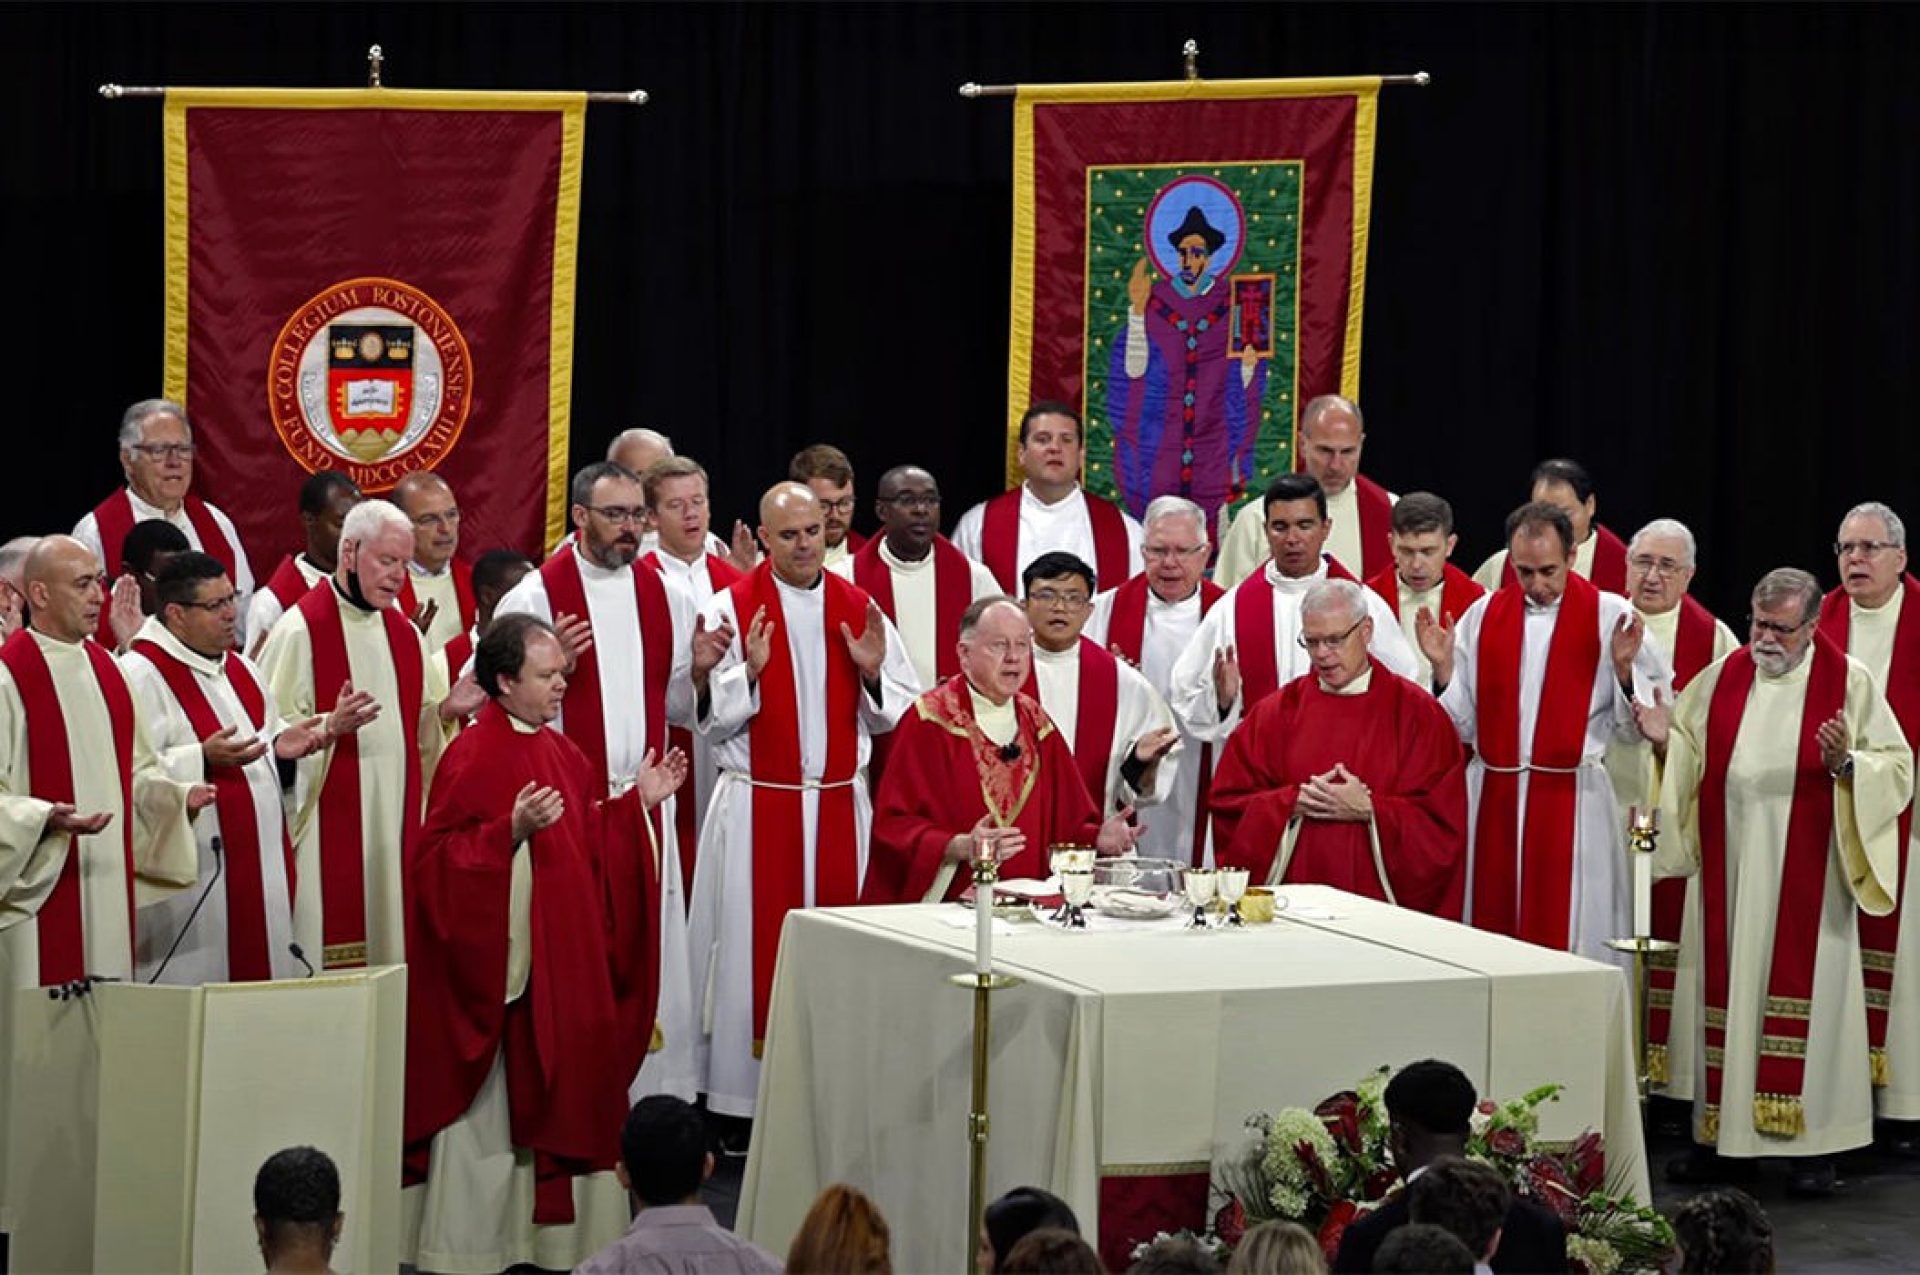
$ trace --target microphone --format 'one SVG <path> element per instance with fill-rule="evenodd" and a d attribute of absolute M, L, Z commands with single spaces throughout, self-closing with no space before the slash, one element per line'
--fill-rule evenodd
<path fill-rule="evenodd" d="M 215 835 L 210 840 L 210 848 L 214 861 L 214 871 L 179 930 L 162 960 L 148 981 L 150 986 L 157 982 L 173 958 L 213 889 L 221 878 L 223 867 L 223 846 L 221 836 Z"/>
<path fill-rule="evenodd" d="M 1022 753 L 1020 745 L 1015 741 L 999 747 L 998 754 L 1001 761 L 1010 763 L 1018 760 Z"/>
<path fill-rule="evenodd" d="M 291 942 L 288 946 L 289 953 L 306 969 L 306 978 L 312 978 L 316 976 L 315 969 L 305 956 L 301 945 L 297 942 Z"/>

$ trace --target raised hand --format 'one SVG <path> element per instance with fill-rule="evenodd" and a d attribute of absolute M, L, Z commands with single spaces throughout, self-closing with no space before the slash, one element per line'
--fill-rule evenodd
<path fill-rule="evenodd" d="M 1144 766 L 1151 766 L 1167 754 L 1179 740 L 1178 732 L 1172 728 L 1160 728 L 1150 731 L 1140 737 L 1133 750 L 1134 758 Z"/>
<path fill-rule="evenodd" d="M 687 778 L 689 765 L 685 751 L 672 747 L 656 764 L 652 749 L 648 751 L 636 774 L 636 784 L 644 807 L 650 809 L 658 805 L 681 786 Z"/>
<path fill-rule="evenodd" d="M 334 708 L 325 718 L 327 736 L 333 738 L 354 733 L 377 718 L 381 710 L 378 702 L 370 692 L 355 690 L 349 680 L 344 682 Z"/>
<path fill-rule="evenodd" d="M 302 722 L 285 726 L 274 741 L 274 756 L 280 760 L 293 761 L 309 755 L 325 746 L 329 738 L 326 729 L 326 716 L 312 716 Z"/>
<path fill-rule="evenodd" d="M 1437 620 L 1431 608 L 1421 607 L 1415 616 L 1415 633 L 1421 652 L 1432 667 L 1435 681 L 1444 687 L 1452 678 L 1455 637 L 1453 619 L 1443 612 Z"/>
<path fill-rule="evenodd" d="M 722 615 L 714 629 L 706 628 L 705 615 L 696 615 L 692 644 L 692 676 L 697 685 L 702 683 L 731 647 L 736 633 L 729 619 Z"/>
<path fill-rule="evenodd" d="M 958 863 L 967 863 L 990 852 L 997 862 L 1004 862 L 1020 853 L 1026 847 L 1025 833 L 1017 827 L 1002 827 L 995 823 L 990 815 L 983 815 L 969 832 L 951 838 L 946 848 L 946 857 Z"/>
<path fill-rule="evenodd" d="M 516 845 L 557 822 L 565 815 L 565 805 L 563 795 L 554 788 L 529 782 L 516 794 L 511 815 L 511 838 Z"/>
<path fill-rule="evenodd" d="M 1234 646 L 1230 645 L 1215 651 L 1212 672 L 1219 714 L 1224 717 L 1230 712 L 1240 693 L 1241 679 Z"/>
<path fill-rule="evenodd" d="M 109 624 L 119 650 L 124 650 L 145 621 L 138 580 L 132 574 L 122 574 L 114 583 L 111 590 L 108 610 Z"/>
<path fill-rule="evenodd" d="M 593 640 L 590 622 L 586 618 L 569 614 L 557 616 L 553 626 L 556 637 L 561 644 L 566 658 L 565 672 L 571 675 L 579 658 L 593 648 Z"/>
<path fill-rule="evenodd" d="M 1631 705 L 1635 721 L 1642 737 L 1652 745 L 1657 754 L 1664 756 L 1670 739 L 1672 709 L 1658 686 L 1653 688 L 1653 703 L 1649 705 L 1635 699 Z"/>
<path fill-rule="evenodd" d="M 186 798 L 186 808 L 190 816 L 199 812 L 215 802 L 217 794 L 215 787 L 209 783 L 190 786 Z"/>
<path fill-rule="evenodd" d="M 420 604 L 409 618 L 423 636 L 427 633 L 438 611 L 437 600 L 429 598 Z"/>
<path fill-rule="evenodd" d="M 1820 724 L 1816 732 L 1816 739 L 1821 751 L 1823 764 L 1829 772 L 1838 775 L 1850 757 L 1851 735 L 1843 714 L 1837 713 Z"/>
<path fill-rule="evenodd" d="M 205 767 L 244 766 L 264 755 L 268 746 L 252 733 L 242 736 L 236 726 L 226 726 L 209 736 L 201 745 Z"/>
<path fill-rule="evenodd" d="M 78 813 L 76 807 L 69 803 L 56 803 L 51 806 L 46 826 L 51 830 L 77 835 L 86 835 L 98 833 L 107 827 L 113 818 L 112 813 L 103 811 L 84 815 Z"/>
<path fill-rule="evenodd" d="M 839 626 L 842 637 L 864 680 L 872 681 L 877 679 L 885 658 L 887 646 L 885 617 L 877 604 L 870 599 L 867 610 L 865 629 L 856 638 L 844 622 Z"/>
<path fill-rule="evenodd" d="M 1617 679 L 1624 685 L 1631 685 L 1633 663 L 1640 650 L 1644 636 L 1644 622 L 1637 611 L 1629 611 L 1621 616 L 1609 635 L 1609 654 Z"/>
<path fill-rule="evenodd" d="M 1133 314 L 1142 315 L 1151 292 L 1152 279 L 1146 258 L 1139 258 L 1136 262 L 1129 279 L 1127 287 L 1130 307 Z"/>
<path fill-rule="evenodd" d="M 762 606 L 756 610 L 750 622 L 745 641 L 745 661 L 749 678 L 756 681 L 771 657 L 771 641 L 774 627 L 766 612 L 766 608 Z"/>
<path fill-rule="evenodd" d="M 1110 815 L 1102 822 L 1095 843 L 1098 850 L 1105 856 L 1123 856 L 1132 854 L 1141 830 L 1130 823 L 1133 811 L 1131 807 L 1124 807 L 1119 811 Z"/>
<path fill-rule="evenodd" d="M 443 721 L 463 720 L 479 710 L 487 700 L 485 690 L 479 686 L 474 672 L 470 670 L 458 678 L 450 688 L 449 693 L 439 706 L 438 712 Z"/>
<path fill-rule="evenodd" d="M 728 559 L 732 565 L 742 572 L 751 572 L 759 562 L 758 547 L 752 530 L 742 520 L 736 520 L 731 535 Z"/>

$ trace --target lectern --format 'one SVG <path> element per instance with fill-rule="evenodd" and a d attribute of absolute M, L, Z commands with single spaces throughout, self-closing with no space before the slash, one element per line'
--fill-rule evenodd
<path fill-rule="evenodd" d="M 15 992 L 6 1187 L 13 1225 L 11 1269 L 38 1272 L 248 1271 L 261 1269 L 252 1220 L 252 1177 L 269 1154 L 303 1143 L 325 1150 L 339 1166 L 346 1223 L 333 1266 L 341 1272 L 394 1271 L 400 1257 L 400 1180 L 406 997 L 404 967 L 386 967 L 291 981 L 181 987 L 103 984 L 83 998 L 56 1002 L 40 991 Z"/>

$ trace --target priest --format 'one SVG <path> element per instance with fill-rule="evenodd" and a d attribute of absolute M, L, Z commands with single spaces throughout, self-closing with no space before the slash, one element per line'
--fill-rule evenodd
<path fill-rule="evenodd" d="M 1020 487 L 968 509 L 957 524 L 953 538 L 956 548 L 989 568 L 1001 590 L 1012 594 L 1029 562 L 1050 550 L 1068 552 L 1094 565 L 1099 577 L 1114 585 L 1140 572 L 1141 526 L 1115 504 L 1087 493 L 1081 483 L 1085 442 L 1081 418 L 1072 408 L 1060 402 L 1039 402 L 1024 412 L 1019 429 L 1017 458 L 1025 480 Z"/>
<path fill-rule="evenodd" d="M 1390 538 L 1392 565 L 1369 578 L 1365 583 L 1388 604 L 1410 646 L 1416 666 L 1411 678 L 1424 687 L 1431 684 L 1431 666 L 1418 647 L 1417 618 L 1422 609 L 1455 623 L 1486 590 L 1449 560 L 1457 544 L 1452 509 L 1448 501 L 1432 493 L 1414 492 L 1402 497 L 1392 508 Z"/>
<path fill-rule="evenodd" d="M 1299 469 L 1319 482 L 1327 497 L 1332 526 L 1326 552 L 1356 579 L 1370 579 L 1394 565 L 1390 550 L 1390 515 L 1397 497 L 1359 472 L 1366 437 L 1359 404 L 1337 394 L 1313 397 L 1303 409 L 1299 426 Z M 1256 573 L 1267 561 L 1264 509 L 1256 499 L 1239 509 L 1223 539 L 1213 579 L 1226 589 Z"/>
<path fill-rule="evenodd" d="M 417 471 L 402 477 L 392 490 L 391 500 L 413 523 L 415 544 L 398 602 L 426 636 L 429 652 L 434 654 L 470 632 L 476 618 L 470 565 L 458 557 L 461 535 L 461 513 L 451 487 L 438 475 L 430 471 Z"/>
<path fill-rule="evenodd" d="M 1542 461 L 1532 472 L 1530 501 L 1554 504 L 1565 512 L 1573 526 L 1576 546 L 1573 565 L 1574 573 L 1590 581 L 1603 591 L 1622 595 L 1626 588 L 1626 546 L 1614 532 L 1595 521 L 1597 506 L 1592 477 L 1583 465 L 1573 459 L 1559 458 Z M 1489 591 L 1514 581 L 1514 571 L 1504 548 L 1491 555 L 1474 574 L 1474 579 Z"/>
<path fill-rule="evenodd" d="M 1308 589 L 1301 602 L 1301 635 L 1313 668 L 1258 704 L 1227 744 L 1212 795 L 1220 862 L 1248 869 L 1260 883 L 1321 883 L 1448 919 L 1460 918 L 1466 829 L 1465 755 L 1448 716 L 1427 690 L 1374 664 L 1367 651 L 1372 621 L 1361 585 L 1330 579 Z"/>
<path fill-rule="evenodd" d="M 1643 641 L 1644 625 L 1624 597 L 1603 592 L 1573 572 L 1575 530 L 1559 506 L 1537 501 L 1520 507 L 1507 518 L 1508 551 L 1519 580 L 1475 601 L 1458 623 L 1423 613 L 1418 622 L 1421 645 L 1433 667 L 1434 682 L 1462 740 L 1476 749 L 1468 777 L 1473 820 L 1469 843 L 1466 921 L 1479 928 L 1601 960 L 1611 959 L 1605 941 L 1628 933 L 1632 917 L 1623 824 L 1602 760 L 1609 740 L 1636 732 L 1631 704 L 1668 691 L 1671 675 L 1663 653 Z"/>
<path fill-rule="evenodd" d="M 134 637 L 123 665 L 163 771 L 183 783 L 211 782 L 216 795 L 213 806 L 194 821 L 202 889 L 176 894 L 138 910 L 136 948 L 139 980 L 183 985 L 296 977 L 303 968 L 293 935 L 294 853 L 282 802 L 278 763 L 298 761 L 358 724 L 353 702 L 302 722 L 284 722 L 267 699 L 264 678 L 233 646 L 238 598 L 224 567 L 210 556 L 192 550 L 167 562 L 156 581 L 158 608 Z"/>
<path fill-rule="evenodd" d="M 1675 705 L 1645 704 L 1639 714 L 1642 730 L 1666 760 L 1659 793 L 1664 817 L 1656 870 L 1699 875 L 1696 914 L 1689 921 L 1676 995 L 1691 1002 L 1695 1152 L 1668 1168 L 1681 1181 L 1726 1181 L 1720 1157 L 1787 1156 L 1793 1161 L 1789 1185 L 1797 1194 L 1829 1194 L 1836 1183 L 1833 1155 L 1872 1141 L 1873 1105 L 1859 917 L 1890 915 L 1896 902 L 1901 817 L 1912 796 L 1913 758 L 1898 722 L 1866 669 L 1815 628 L 1821 592 L 1811 575 L 1788 567 L 1763 576 L 1752 594 L 1749 643 L 1696 675 Z"/>
<path fill-rule="evenodd" d="M 1287 474 L 1271 483 L 1263 496 L 1270 558 L 1264 570 L 1245 580 L 1208 613 L 1174 667 L 1170 706 L 1184 733 L 1203 740 L 1224 741 L 1251 708 L 1310 667 L 1306 652 L 1299 644 L 1299 600 L 1309 588 L 1327 578 L 1355 579 L 1323 552 L 1330 530 L 1326 498 L 1317 481 L 1307 474 Z M 1412 675 L 1413 656 L 1392 612 L 1376 594 L 1368 593 L 1365 605 L 1374 621 L 1368 649 L 1377 663 L 1400 676 Z"/>
<path fill-rule="evenodd" d="M 569 1270 L 625 1230 L 628 1214 L 613 1170 L 630 1080 L 651 1037 L 655 996 L 651 860 L 658 851 L 646 813 L 685 778 L 685 756 L 647 757 L 611 800 L 602 769 L 550 724 L 565 696 L 567 653 L 546 622 L 519 613 L 501 618 L 480 642 L 475 675 L 489 701 L 450 747 L 436 774 L 424 828 L 407 858 L 409 976 L 405 1203 L 417 1241 L 405 1258 L 421 1271 L 499 1271 L 521 1266 Z"/>
<path fill-rule="evenodd" d="M 808 487 L 820 502 L 824 516 L 825 562 L 830 569 L 847 562 L 864 547 L 868 539 L 852 527 L 852 516 L 857 503 L 854 469 L 844 451 L 830 444 L 821 443 L 806 446 L 791 459 L 787 477 Z"/>
<path fill-rule="evenodd" d="M 961 618 L 957 645 L 961 673 L 916 699 L 901 721 L 875 812 L 868 902 L 915 901 L 957 897 L 971 882 L 971 860 L 987 849 L 1000 860 L 1002 878 L 1042 879 L 1049 876 L 1048 847 L 1061 843 L 1091 844 L 1109 855 L 1129 852 L 1137 834 L 1118 813 L 1102 818 L 1079 776 L 1070 750 L 1045 710 L 1020 689 L 1030 675 L 1032 635 L 1024 613 L 1008 598 L 991 596 L 972 603 Z"/>
<path fill-rule="evenodd" d="M 1082 634 L 1096 585 L 1091 568 L 1071 554 L 1052 552 L 1035 559 L 1025 570 L 1023 581 L 1026 610 L 1033 633 L 1032 677 L 1021 690 L 1041 704 L 1069 747 L 1090 795 L 1103 814 L 1118 812 L 1131 815 L 1135 807 L 1161 802 L 1171 787 L 1173 767 L 1163 762 L 1179 738 L 1164 702 L 1140 672 Z"/>
<path fill-rule="evenodd" d="M 781 925 L 792 908 L 857 903 L 867 866 L 870 807 L 863 773 L 872 735 L 890 730 L 920 689 L 898 634 L 867 594 L 823 567 L 824 517 L 814 493 L 798 483 L 782 482 L 761 500 L 759 536 L 769 559 L 736 584 L 714 596 L 701 614 L 705 632 L 725 634 L 728 646 L 699 700 L 698 729 L 710 737 L 720 771 L 699 855 L 690 925 L 696 987 L 705 988 L 710 1009 L 705 1086 L 709 1109 L 725 1116 L 750 1117 L 755 1109 L 760 1051 Z"/>
<path fill-rule="evenodd" d="M 1204 618 L 1225 592 L 1203 577 L 1209 548 L 1205 513 L 1194 501 L 1170 494 L 1151 500 L 1143 515 L 1145 572 L 1097 596 L 1084 635 L 1140 671 L 1163 701 L 1170 696 L 1173 666 Z M 1183 733 L 1180 746 L 1162 761 L 1174 774 L 1164 799 L 1137 812 L 1144 841 L 1153 854 L 1201 866 L 1213 866 L 1213 850 L 1207 798 L 1216 755 L 1211 744 Z"/>
<path fill-rule="evenodd" d="M 1888 506 L 1877 501 L 1858 504 L 1843 519 L 1834 545 L 1841 585 L 1822 601 L 1819 623 L 1821 632 L 1866 668 L 1884 694 L 1910 748 L 1920 746 L 1920 584 L 1907 571 L 1904 521 Z M 1908 863 L 1912 860 L 1913 812 L 1911 806 L 1901 817 L 1895 910 L 1860 918 L 1860 937 L 1867 994 L 1867 1021 L 1877 1113 L 1891 1122 L 1886 1138 L 1897 1152 L 1912 1158 L 1920 1149 L 1920 1091 L 1920 947 L 1920 907 L 1906 908 Z"/>
<path fill-rule="evenodd" d="M 297 505 L 306 548 L 299 554 L 283 557 L 263 587 L 254 594 L 247 610 L 243 633 L 247 636 L 250 656 L 255 659 L 280 616 L 297 603 L 310 589 L 337 570 L 340 533 L 348 512 L 364 498 L 354 481 L 338 471 L 320 470 L 309 476 L 300 487 Z"/>
<path fill-rule="evenodd" d="M 329 969 L 400 963 L 406 958 L 401 863 L 418 832 L 426 785 L 453 723 L 477 709 L 483 697 L 468 678 L 449 687 L 416 629 L 394 605 L 413 549 L 413 524 L 386 501 L 365 501 L 343 520 L 337 572 L 308 591 L 276 624 L 259 658 L 276 711 L 285 719 L 299 721 L 371 698 L 358 729 L 335 735 L 328 747 L 296 764 L 291 821 L 296 848 L 295 937 L 315 963 Z"/>

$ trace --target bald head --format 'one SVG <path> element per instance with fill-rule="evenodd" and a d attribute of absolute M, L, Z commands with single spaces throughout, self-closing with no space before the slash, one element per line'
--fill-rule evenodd
<path fill-rule="evenodd" d="M 630 428 L 621 432 L 610 442 L 606 458 L 636 474 L 642 474 L 659 460 L 676 455 L 673 444 L 669 437 L 655 430 L 644 428 Z"/>
<path fill-rule="evenodd" d="M 934 480 L 930 472 L 921 467 L 909 464 L 894 467 L 881 474 L 876 490 L 877 497 L 888 501 L 906 485 L 933 484 Z"/>
<path fill-rule="evenodd" d="M 1028 678 L 1032 656 L 1032 634 L 1026 612 L 1011 599 L 1004 597 L 978 599 L 964 611 L 959 629 L 958 652 L 962 670 L 975 691 L 998 705 L 1006 702 Z"/>
<path fill-rule="evenodd" d="M 439 476 L 427 470 L 405 475 L 393 489 L 392 501 L 406 516 L 412 525 L 414 540 L 413 561 L 426 571 L 436 574 L 445 568 L 459 547 L 460 513 L 452 488 Z"/>
<path fill-rule="evenodd" d="M 24 590 L 32 615 L 32 626 L 44 635 L 65 642 L 78 642 L 96 629 L 106 595 L 99 561 L 87 545 L 68 535 L 42 537 L 26 556 L 23 567 Z"/>
<path fill-rule="evenodd" d="M 772 569 L 781 580 L 797 587 L 810 588 L 817 582 L 822 568 L 824 551 L 824 515 L 819 500 L 807 486 L 798 482 L 786 481 L 774 485 L 763 496 L 760 503 L 760 539 L 772 562 Z"/>

